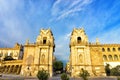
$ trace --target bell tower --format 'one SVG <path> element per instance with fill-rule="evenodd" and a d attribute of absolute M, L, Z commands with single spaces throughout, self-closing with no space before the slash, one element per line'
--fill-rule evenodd
<path fill-rule="evenodd" d="M 54 53 L 53 55 L 55 45 L 54 42 L 54 38 L 51 30 L 49 29 L 41 29 L 40 32 L 41 33 L 37 36 L 36 41 L 35 43 L 31 43 L 27 41 L 24 47 L 24 54 L 23 63 L 24 67 L 23 65 L 22 70 L 24 71 L 20 72 L 24 75 L 27 75 L 36 76 L 36 75 L 38 71 L 43 69 L 47 71 L 50 75 L 51 76 L 52 76 L 52 72 L 53 70 L 52 65 L 53 67 L 53 63 Z"/>
<path fill-rule="evenodd" d="M 92 70 L 91 66 L 90 51 L 89 52 L 88 38 L 83 28 L 79 28 L 81 29 L 74 28 L 71 35 L 70 40 L 70 61 L 71 71 L 71 75 L 72 77 L 77 76 L 78 76 L 80 71 L 82 68 L 86 70 L 87 70 L 90 74 Z"/>

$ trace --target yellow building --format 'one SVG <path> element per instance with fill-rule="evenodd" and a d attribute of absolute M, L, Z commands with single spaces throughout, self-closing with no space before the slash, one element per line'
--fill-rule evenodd
<path fill-rule="evenodd" d="M 70 68 L 71 75 L 72 77 L 77 76 L 79 75 L 81 68 L 82 68 L 88 71 L 92 76 L 96 76 L 105 75 L 105 72 L 104 67 L 106 64 L 107 63 L 111 65 L 111 67 L 114 67 L 120 64 L 120 44 L 100 44 L 97 38 L 95 43 L 89 43 L 88 38 L 83 28 L 79 28 L 79 29 L 74 28 L 71 35 L 70 40 Z"/>
<path fill-rule="evenodd" d="M 70 73 L 70 62 L 67 62 L 66 65 L 65 69 L 66 67 L 66 72 L 69 73 Z"/>
<path fill-rule="evenodd" d="M 36 76 L 36 75 L 38 71 L 43 69 L 47 71 L 50 75 L 51 77 L 53 73 L 53 62 L 54 58 L 55 58 L 53 53 L 54 51 L 55 46 L 54 42 L 54 38 L 52 33 L 50 29 L 41 29 L 40 33 L 36 39 L 36 42 L 34 43 L 29 43 L 29 41 L 26 42 L 24 46 L 24 49 L 21 45 L 17 44 L 16 43 L 15 47 L 11 48 L 0 48 L 0 72 L 5 73 L 22 74 L 20 75 L 27 76 Z M 9 56 L 16 60 L 13 60 L 5 61 L 4 58 Z M 24 54 L 21 53 L 23 52 Z"/>
<path fill-rule="evenodd" d="M 23 75 L 28 76 L 33 75 L 31 76 L 36 76 L 36 75 L 38 71 L 38 70 L 42 70 L 43 69 L 49 72 L 50 76 L 52 76 L 53 68 L 52 68 L 54 56 L 53 58 L 54 55 L 53 54 L 55 45 L 54 44 L 54 38 L 52 33 L 50 29 L 44 30 L 46 29 L 41 29 L 40 33 L 37 38 L 36 41 L 36 43 L 29 43 L 29 42 L 28 40 L 24 46 L 24 52 L 23 63 L 21 73 Z"/>
<path fill-rule="evenodd" d="M 27 40 L 24 46 L 18 44 L 18 43 L 12 48 L 0 48 L 0 72 L 2 73 L 6 73 L 19 74 L 25 76 L 36 76 L 36 75 L 38 71 L 43 69 L 49 72 L 50 76 L 54 75 L 53 74 L 53 61 L 55 61 L 55 57 L 53 53 L 55 48 L 54 39 L 52 32 L 50 29 L 41 29 L 40 32 L 41 33 L 37 36 L 36 41 L 35 43 L 30 43 L 29 40 Z M 104 67 L 106 64 L 107 63 L 111 65 L 111 67 L 115 67 L 115 66 L 120 64 L 120 44 L 100 44 L 100 43 L 97 38 L 95 43 L 90 43 L 86 34 L 83 28 L 79 28 L 79 29 L 74 28 L 71 34 L 70 41 L 70 54 L 69 61 L 66 67 L 66 71 L 67 70 L 69 74 L 70 72 L 72 77 L 77 76 L 79 75 L 80 71 L 82 68 L 86 70 L 93 76 L 105 75 L 105 72 Z M 14 60 L 5 61 L 4 58 L 8 56 L 11 56 Z"/>
<path fill-rule="evenodd" d="M 3 73 L 8 73 L 19 74 L 21 70 L 22 64 L 23 50 L 23 46 L 18 44 L 17 42 L 13 48 L 0 48 L 0 72 Z M 14 60 L 11 60 L 7 61 L 9 60 L 4 61 L 4 57 L 5 59 L 7 56 L 10 60 L 11 56 Z"/>

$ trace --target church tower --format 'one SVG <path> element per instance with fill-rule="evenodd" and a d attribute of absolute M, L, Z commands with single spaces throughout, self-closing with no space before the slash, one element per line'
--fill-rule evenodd
<path fill-rule="evenodd" d="M 29 75 L 36 76 L 38 71 L 43 69 L 47 71 L 50 75 L 51 77 L 52 75 L 53 67 L 52 69 L 53 63 L 53 59 L 54 55 L 53 54 L 55 45 L 54 44 L 54 38 L 52 33 L 50 29 L 42 29 L 41 28 L 40 33 L 36 39 L 36 43 L 29 43 L 29 41 L 27 41 L 24 47 L 24 51 L 23 64 L 21 74 L 25 76 L 31 76 Z"/>
<path fill-rule="evenodd" d="M 70 64 L 71 68 L 70 66 L 71 74 L 72 77 L 77 76 L 79 75 L 80 71 L 82 68 L 86 70 L 90 73 L 92 72 L 91 63 L 90 54 L 88 42 L 88 38 L 83 28 L 77 29 L 78 28 L 74 28 L 71 35 L 70 40 Z"/>

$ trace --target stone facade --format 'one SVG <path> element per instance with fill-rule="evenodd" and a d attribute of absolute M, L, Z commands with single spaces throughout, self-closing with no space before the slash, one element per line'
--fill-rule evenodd
<path fill-rule="evenodd" d="M 41 29 L 40 33 L 37 38 L 36 41 L 36 43 L 29 43 L 29 42 L 28 40 L 24 46 L 24 51 L 23 64 L 21 72 L 22 75 L 29 76 L 29 75 L 36 76 L 36 75 L 38 71 L 43 69 L 49 72 L 50 76 L 52 76 L 53 68 L 52 68 L 54 55 L 53 54 L 55 45 L 54 44 L 54 38 L 52 33 L 50 29 L 44 30 L 45 29 Z"/>
<path fill-rule="evenodd" d="M 14 45 L 16 46 L 12 48 L 0 48 L 0 72 L 5 73 L 9 73 L 20 74 L 24 76 L 36 76 L 36 75 L 38 71 L 43 69 L 47 71 L 50 75 L 51 77 L 53 73 L 53 61 L 55 57 L 53 53 L 54 51 L 55 46 L 54 42 L 54 38 L 52 33 L 50 29 L 42 29 L 41 28 L 40 33 L 36 39 L 36 42 L 34 43 L 30 43 L 29 40 L 27 40 L 24 46 L 24 49 L 23 46 L 19 45 L 18 43 Z M 4 61 L 4 58 L 8 56 L 12 56 L 11 57 L 16 60 L 14 60 Z"/>
<path fill-rule="evenodd" d="M 14 47 L 12 48 L 0 48 L 0 72 L 3 73 L 7 73 L 20 74 L 21 69 L 22 65 L 23 51 L 23 46 L 17 43 L 16 43 Z M 5 59 L 6 57 L 10 58 L 11 57 L 15 60 L 8 60 L 4 61 L 4 57 Z"/>
<path fill-rule="evenodd" d="M 12 56 L 13 58 L 14 59 L 19 60 L 17 59 L 22 59 L 23 55 L 23 47 L 22 49 L 23 46 L 17 43 L 16 43 L 13 48 L 0 48 L 0 60 L 2 60 L 7 56 Z"/>
<path fill-rule="evenodd" d="M 36 41 L 35 43 L 30 43 L 28 39 L 25 44 L 23 46 L 17 43 L 13 48 L 0 48 L 0 72 L 3 73 L 7 73 L 20 74 L 24 76 L 36 76 L 36 75 L 38 71 L 43 69 L 49 72 L 50 76 L 54 75 L 53 74 L 53 62 L 55 59 L 55 57 L 53 53 L 55 48 L 54 39 L 53 35 L 50 29 L 41 29 L 40 32 L 41 33 L 37 36 Z M 67 64 L 66 68 L 67 72 L 71 74 L 72 77 L 74 77 L 78 76 L 82 68 L 86 70 L 90 73 L 91 76 L 98 76 L 103 75 L 105 74 L 104 67 L 106 64 L 107 63 L 111 65 L 111 68 L 117 66 L 119 63 L 120 65 L 120 44 L 100 44 L 100 43 L 97 38 L 95 43 L 90 43 L 86 34 L 83 28 L 79 28 L 79 29 L 74 28 L 71 34 L 70 41 L 70 46 L 69 44 L 70 50 L 70 54 L 69 61 Z M 10 56 L 15 60 L 6 61 L 3 59 L 8 56 Z"/>
<path fill-rule="evenodd" d="M 92 72 L 91 60 L 90 51 L 88 44 L 88 40 L 87 36 L 84 31 L 84 29 L 74 29 L 71 35 L 70 42 L 70 53 L 71 51 L 70 56 L 70 60 L 71 74 L 72 78 L 74 76 L 79 75 L 81 68 L 83 68 L 89 71 L 90 72 Z"/>
<path fill-rule="evenodd" d="M 83 28 L 78 29 L 74 28 L 74 30 L 72 32 L 70 40 L 70 59 L 69 61 L 70 65 L 70 69 L 71 75 L 72 77 L 77 76 L 79 75 L 81 68 L 85 69 L 86 70 L 90 73 L 91 76 L 96 76 L 105 75 L 104 67 L 106 64 L 107 63 L 111 65 L 111 67 L 115 67 L 115 66 L 120 64 L 120 44 L 100 44 L 98 40 L 99 39 L 96 39 L 96 43 L 90 43 L 88 40 L 88 38 Z"/>

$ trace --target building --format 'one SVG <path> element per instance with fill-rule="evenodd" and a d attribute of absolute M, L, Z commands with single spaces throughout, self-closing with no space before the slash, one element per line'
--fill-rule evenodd
<path fill-rule="evenodd" d="M 20 74 L 24 76 L 36 76 L 38 71 L 43 69 L 47 71 L 50 75 L 51 77 L 53 73 L 53 69 L 52 65 L 53 67 L 54 54 L 53 54 L 55 46 L 54 42 L 54 38 L 52 33 L 50 29 L 42 29 L 41 28 L 40 33 L 36 39 L 36 42 L 35 43 L 31 43 L 27 40 L 24 46 L 24 50 L 22 56 L 23 54 L 23 58 L 18 58 L 22 55 L 20 55 L 22 49 L 23 51 L 23 47 L 21 50 L 21 46 L 20 48 L 19 44 L 16 44 L 14 48 L 0 48 L 0 56 L 1 54 L 0 60 L 1 58 L 0 65 L 0 72 L 5 73 L 9 73 Z M 11 57 L 16 60 L 13 60 L 6 61 L 3 59 L 7 56 L 11 56 Z"/>
<path fill-rule="evenodd" d="M 67 62 L 65 68 L 66 71 L 69 75 L 70 73 L 70 62 Z"/>
<path fill-rule="evenodd" d="M 82 68 L 86 70 L 93 76 L 105 75 L 105 72 L 104 67 L 106 64 L 107 63 L 111 65 L 111 67 L 115 67 L 115 66 L 120 64 L 120 44 L 100 44 L 100 43 L 97 38 L 95 43 L 90 43 L 88 40 L 88 38 L 83 28 L 78 28 L 80 29 L 74 28 L 71 34 L 70 41 L 70 57 L 69 61 L 70 63 L 70 68 L 71 76 L 73 77 L 77 77 L 79 74 Z"/>
<path fill-rule="evenodd" d="M 54 54 L 53 54 L 55 46 L 54 42 L 54 38 L 51 30 L 49 29 L 41 29 L 39 34 L 36 39 L 36 42 L 32 43 L 28 42 L 30 41 L 28 39 L 24 45 L 21 45 L 17 43 L 15 45 L 13 48 L 0 48 L 0 72 L 3 73 L 19 74 L 25 76 L 36 76 L 36 75 L 38 71 L 43 69 L 47 71 L 50 75 L 51 77 L 53 74 L 53 61 L 55 61 L 56 60 Z M 105 75 L 105 72 L 104 67 L 106 64 L 107 63 L 111 65 L 111 67 L 115 67 L 116 65 L 120 64 L 120 44 L 101 44 L 97 38 L 95 43 L 90 43 L 86 34 L 83 28 L 78 28 L 80 29 L 74 28 L 71 34 L 70 41 L 70 46 L 69 44 L 70 50 L 70 54 L 69 61 L 67 64 L 66 68 L 67 72 L 71 74 L 72 77 L 77 77 L 79 74 L 82 68 L 86 70 L 90 73 L 91 76 L 96 76 Z M 8 60 L 5 60 L 6 56 Z M 12 61 L 11 59 L 12 56 Z"/>
<path fill-rule="evenodd" d="M 53 54 L 55 45 L 54 44 L 54 38 L 52 33 L 50 29 L 44 30 L 45 29 L 41 29 L 40 33 L 37 38 L 36 41 L 36 43 L 29 43 L 29 42 L 28 40 L 24 46 L 24 51 L 23 64 L 21 72 L 22 75 L 25 75 L 30 76 L 28 75 L 36 76 L 36 75 L 38 71 L 43 69 L 49 72 L 50 76 L 52 76 L 53 68 L 52 68 L 54 55 Z"/>
<path fill-rule="evenodd" d="M 16 43 L 14 47 L 12 48 L 0 48 L 0 72 L 3 73 L 9 73 L 20 74 L 21 69 L 22 65 L 23 51 L 23 46 L 17 43 Z M 4 62 L 4 58 L 7 58 L 9 60 L 5 60 Z M 15 60 L 10 60 L 10 59 L 14 59 Z"/>

